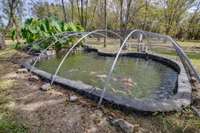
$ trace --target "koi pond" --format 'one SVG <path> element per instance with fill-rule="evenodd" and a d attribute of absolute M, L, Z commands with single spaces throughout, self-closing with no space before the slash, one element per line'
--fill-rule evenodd
<path fill-rule="evenodd" d="M 112 94 L 118 96 L 141 99 L 167 99 L 174 95 L 176 91 L 177 85 L 178 76 L 178 72 L 171 67 L 160 62 L 150 59 L 138 58 L 126 56 L 120 56 L 117 64 L 113 72 L 112 77 L 107 87 L 107 92 Z M 113 62 L 114 57 L 108 56 L 102 56 L 95 52 L 87 52 L 83 51 L 72 55 L 66 60 L 59 71 L 58 76 L 75 81 L 82 82 L 85 84 L 91 85 L 98 88 L 103 88 L 110 68 Z M 36 65 L 37 68 L 52 74 L 54 74 L 56 69 L 61 61 L 63 57 L 51 57 L 53 58 L 46 59 L 46 58 L 39 61 Z"/>

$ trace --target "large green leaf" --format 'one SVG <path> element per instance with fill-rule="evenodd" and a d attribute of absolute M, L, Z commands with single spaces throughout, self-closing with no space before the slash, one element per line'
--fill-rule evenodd
<path fill-rule="evenodd" d="M 55 35 L 61 32 L 68 32 L 66 31 L 74 32 L 83 31 L 83 28 L 79 25 L 72 23 L 65 23 L 54 18 L 53 18 L 49 17 L 51 18 L 39 19 L 35 19 L 31 18 L 26 20 L 23 27 L 21 28 L 21 32 L 22 36 L 26 41 L 27 43 L 31 43 L 34 41 L 42 39 L 45 39 L 45 37 L 51 37 L 38 46 L 34 46 L 33 50 L 40 50 L 45 48 L 52 43 L 56 41 L 57 41 L 54 48 L 59 49 L 60 49 L 67 46 L 75 41 L 75 38 L 73 37 L 67 38 L 59 38 Z M 13 32 L 13 38 L 14 36 L 16 32 Z"/>

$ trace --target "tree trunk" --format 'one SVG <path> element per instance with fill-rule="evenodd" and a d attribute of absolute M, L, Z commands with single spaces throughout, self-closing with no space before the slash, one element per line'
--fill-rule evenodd
<path fill-rule="evenodd" d="M 129 20 L 130 9 L 132 1 L 132 0 L 127 1 L 126 10 L 124 11 L 125 13 L 124 17 L 126 18 L 123 18 L 123 0 L 121 0 L 120 3 L 120 30 L 122 38 L 121 42 L 121 46 L 122 44 L 124 39 L 125 39 L 127 32 L 127 28 Z M 123 48 L 125 49 L 128 47 L 126 46 Z"/>
<path fill-rule="evenodd" d="M 64 21 L 67 22 L 67 18 L 65 9 L 64 0 L 62 0 L 62 6 L 64 18 Z"/>
<path fill-rule="evenodd" d="M 146 25 L 147 27 L 146 23 L 147 25 L 147 18 L 148 6 L 148 2 L 149 1 L 145 0 L 145 7 L 144 20 L 142 28 L 143 26 L 143 28 L 141 29 L 146 30 Z"/>
<path fill-rule="evenodd" d="M 107 30 L 107 8 L 106 4 L 107 6 L 107 0 L 104 0 L 104 22 L 105 30 Z M 104 39 L 104 47 L 106 47 L 106 38 L 105 36 Z M 107 31 L 106 32 L 106 36 L 107 36 Z"/>
<path fill-rule="evenodd" d="M 92 13 L 90 24 L 93 24 L 94 19 L 97 7 L 98 3 L 99 0 L 97 0 L 97 1 Z"/>
<path fill-rule="evenodd" d="M 87 27 L 87 23 L 88 17 L 87 19 L 88 15 L 88 0 L 86 0 L 85 4 L 86 3 L 85 15 L 84 20 L 84 26 L 86 30 Z"/>
<path fill-rule="evenodd" d="M 81 0 L 81 24 L 85 29 L 84 24 L 84 18 L 83 13 L 84 9 L 83 11 L 84 6 L 83 8 L 84 5 L 83 0 Z"/>
<path fill-rule="evenodd" d="M 71 6 L 71 20 L 73 23 L 74 19 L 74 0 L 70 0 Z"/>
<path fill-rule="evenodd" d="M 13 24 L 15 25 L 16 31 L 16 36 L 17 44 L 20 44 L 20 36 L 19 32 L 20 34 L 20 29 L 17 21 L 16 16 L 13 16 Z"/>
<path fill-rule="evenodd" d="M 125 37 L 127 33 L 127 28 L 129 21 L 130 8 L 131 6 L 132 0 L 129 0 L 127 3 L 127 7 L 125 13 L 126 13 L 125 16 L 125 21 L 123 25 L 123 29 L 124 35 Z"/>
<path fill-rule="evenodd" d="M 5 47 L 5 39 L 4 34 L 0 33 L 0 49 L 4 49 Z"/>
<path fill-rule="evenodd" d="M 123 34 L 123 0 L 120 0 L 120 33 L 121 37 L 125 36 Z M 121 46 L 123 42 L 123 39 L 121 39 L 120 42 Z"/>
<path fill-rule="evenodd" d="M 80 19 L 81 21 L 80 9 L 79 4 L 79 0 L 76 0 L 76 4 L 78 16 L 78 17 L 81 24 L 81 22 Z"/>

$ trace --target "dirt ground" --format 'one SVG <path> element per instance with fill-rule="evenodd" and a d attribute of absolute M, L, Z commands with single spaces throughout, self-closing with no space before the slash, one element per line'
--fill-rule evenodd
<path fill-rule="evenodd" d="M 164 132 L 169 133 L 177 132 L 200 133 L 200 120 L 189 107 L 180 112 L 168 113 L 155 113 L 150 115 L 144 114 L 138 114 L 134 112 L 125 112 L 108 105 L 97 109 L 97 104 L 93 101 L 72 91 L 68 88 L 55 85 L 48 91 L 44 91 L 40 90 L 41 85 L 46 82 L 43 80 L 30 81 L 31 73 L 16 73 L 21 66 L 15 62 L 20 62 L 26 55 L 23 54 L 15 50 L 7 49 L 0 52 L 0 110 L 0 133 L 4 133 L 9 132 L 13 133 L 15 132 L 19 133 L 23 132 L 34 133 L 119 133 L 123 131 L 117 127 L 112 125 L 110 121 L 114 119 L 122 118 L 138 128 L 134 132 L 143 133 L 160 133 Z M 70 102 L 68 98 L 72 95 L 76 95 L 79 99 L 74 102 Z M 4 121 L 7 121 L 8 125 L 14 125 L 12 126 L 5 126 Z"/>

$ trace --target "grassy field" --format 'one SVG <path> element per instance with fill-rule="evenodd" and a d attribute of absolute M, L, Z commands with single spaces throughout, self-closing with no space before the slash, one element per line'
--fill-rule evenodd
<path fill-rule="evenodd" d="M 200 73 L 200 41 L 186 41 L 184 42 L 179 42 L 179 43 L 184 49 L 185 47 L 187 48 L 185 49 L 192 48 L 196 49 L 193 51 L 187 52 L 187 49 L 186 52 L 186 53 L 191 60 L 193 64 L 199 73 Z"/>

